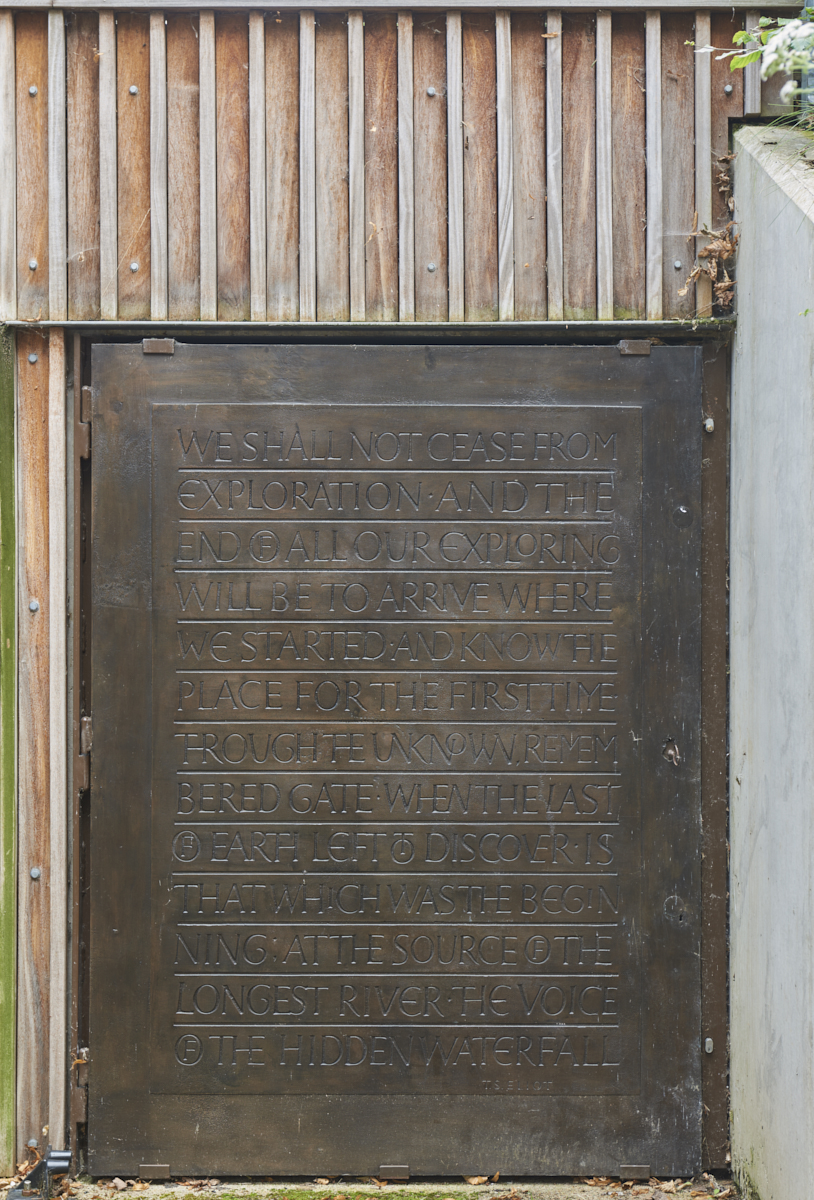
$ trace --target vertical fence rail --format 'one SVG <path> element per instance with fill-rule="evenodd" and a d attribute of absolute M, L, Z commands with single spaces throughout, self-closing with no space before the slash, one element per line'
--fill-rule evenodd
<path fill-rule="evenodd" d="M 446 25 L 447 37 L 447 143 L 448 165 L 448 235 L 449 321 L 464 321 L 464 209 L 463 62 L 461 12 L 448 12 Z"/>
<path fill-rule="evenodd" d="M 563 193 L 562 66 L 562 13 L 552 11 L 547 14 L 546 67 L 546 150 L 548 278 L 548 316 L 550 320 L 562 320 L 564 304 L 563 277 L 563 221 L 562 198 Z"/>
<path fill-rule="evenodd" d="M 215 17 L 213 11 L 202 11 L 200 15 L 199 36 L 199 111 L 200 165 L 200 313 L 202 321 L 217 320 L 217 122 L 215 36 Z"/>
<path fill-rule="evenodd" d="M 66 135 L 66 49 L 64 13 L 60 10 L 51 10 L 48 15 L 48 230 L 49 252 L 49 315 L 51 320 L 63 320 L 67 318 L 67 158 Z"/>
<path fill-rule="evenodd" d="M 711 74 L 711 54 L 695 52 L 695 166 L 697 229 L 711 228 L 712 216 Z M 712 304 L 712 283 L 707 276 L 703 275 L 696 281 L 696 311 L 699 316 L 710 316 Z M 697 49 L 709 45 L 711 34 L 710 12 L 696 12 L 695 39 Z M 703 246 L 704 239 L 696 238 L 696 248 Z"/>
<path fill-rule="evenodd" d="M 14 15 L 9 9 L 0 11 L 0 110 L 4 115 L 0 123 L 0 161 L 4 164 L 0 179 L 0 319 L 13 320 L 17 315 L 16 258 L 16 135 L 15 58 Z"/>
<path fill-rule="evenodd" d="M 496 68 L 498 183 L 498 289 L 499 321 L 513 320 L 515 315 L 514 209 L 514 188 L 513 165 L 514 155 L 511 32 L 511 16 L 509 12 L 496 12 Z"/>
<path fill-rule="evenodd" d="M 397 74 L 398 104 L 398 204 L 399 260 L 399 319 L 403 321 L 415 321 L 415 188 L 414 165 L 414 120 L 413 19 L 411 12 L 398 12 L 398 45 Z"/>
<path fill-rule="evenodd" d="M 601 320 L 613 320 L 613 201 L 612 178 L 612 18 L 609 12 L 597 14 L 596 33 L 596 226 L 597 248 L 597 318 Z"/>
<path fill-rule="evenodd" d="M 266 195 L 266 82 L 265 59 L 265 23 L 263 12 L 252 12 L 249 17 L 249 150 L 250 192 L 250 315 L 252 321 L 265 321 L 267 309 L 266 248 L 267 244 Z"/>
<path fill-rule="evenodd" d="M 165 21 L 163 12 L 151 12 L 150 17 L 150 222 L 151 244 L 151 319 L 165 320 L 168 314 L 168 223 L 167 192 L 168 184 L 167 161 L 167 57 Z"/>
<path fill-rule="evenodd" d="M 314 12 L 300 13 L 300 102 L 299 123 L 300 127 L 299 174 L 299 312 L 301 321 L 316 321 L 316 177 L 315 102 L 315 23 Z"/>
<path fill-rule="evenodd" d="M 118 313 L 117 291 L 118 257 L 117 196 L 118 190 L 117 173 L 116 70 L 116 18 L 114 13 L 101 11 L 99 15 L 99 180 L 100 202 L 99 251 L 100 265 L 100 315 L 103 320 L 116 320 Z"/>
<path fill-rule="evenodd" d="M 348 157 L 350 316 L 351 321 L 363 321 L 366 315 L 365 286 L 365 76 L 364 49 L 364 20 L 361 11 L 353 11 L 348 14 Z"/>
<path fill-rule="evenodd" d="M 646 312 L 648 320 L 661 320 L 663 313 L 663 173 L 662 150 L 662 84 L 661 61 L 661 14 L 656 11 L 647 11 L 645 26 L 646 54 L 645 78 L 646 82 Z"/>

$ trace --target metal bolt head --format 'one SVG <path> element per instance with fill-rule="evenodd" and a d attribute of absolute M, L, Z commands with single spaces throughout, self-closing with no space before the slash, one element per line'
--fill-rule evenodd
<path fill-rule="evenodd" d="M 28 1148 L 35 1149 L 39 1146 L 37 1140 L 32 1138 L 26 1144 Z"/>
<path fill-rule="evenodd" d="M 130 269 L 132 273 L 138 272 L 139 268 L 139 264 L 136 260 L 130 262 Z"/>
<path fill-rule="evenodd" d="M 38 265 L 37 259 L 33 258 L 29 260 L 28 266 L 30 270 L 33 271 L 37 269 Z"/>
<path fill-rule="evenodd" d="M 41 876 L 41 869 L 35 866 L 30 869 L 30 877 L 34 880 L 38 880 Z"/>
<path fill-rule="evenodd" d="M 714 432 L 715 426 L 714 420 L 711 416 L 704 419 L 704 428 L 706 433 L 710 434 Z"/>
<path fill-rule="evenodd" d="M 33 97 L 37 96 L 38 92 L 38 89 L 36 85 L 31 85 L 29 88 L 29 95 Z"/>
<path fill-rule="evenodd" d="M 433 97 L 437 94 L 435 87 L 431 86 L 427 88 L 427 96 Z"/>
<path fill-rule="evenodd" d="M 726 84 L 723 90 L 727 96 L 731 95 L 733 91 L 733 84 Z"/>
<path fill-rule="evenodd" d="M 29 363 L 33 364 L 38 361 L 38 355 L 35 353 L 30 353 L 28 356 Z"/>
<path fill-rule="evenodd" d="M 682 264 L 680 260 L 675 260 L 674 263 L 674 269 L 676 270 L 680 270 L 682 266 Z"/>
<path fill-rule="evenodd" d="M 713 1039 L 709 1037 L 705 1039 L 704 1047 L 705 1053 L 710 1054 L 714 1051 L 714 1044 Z"/>
<path fill-rule="evenodd" d="M 32 598 L 29 603 L 29 610 L 34 613 L 38 612 L 40 607 L 38 600 L 36 598 Z"/>
<path fill-rule="evenodd" d="M 138 86 L 134 84 L 129 86 L 129 93 L 134 96 L 138 94 L 139 91 Z"/>
<path fill-rule="evenodd" d="M 436 265 L 433 261 L 427 264 L 427 269 L 429 273 L 433 273 L 437 270 Z"/>

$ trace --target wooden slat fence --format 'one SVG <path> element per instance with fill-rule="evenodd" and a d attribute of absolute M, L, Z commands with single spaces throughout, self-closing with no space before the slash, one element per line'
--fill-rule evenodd
<path fill-rule="evenodd" d="M 3 90 L 17 134 L 4 136 L 11 165 L 0 180 L 1 316 L 31 320 L 457 321 L 659 319 L 709 311 L 709 289 L 678 296 L 694 259 L 693 224 L 722 223 L 727 215 L 718 187 L 719 159 L 727 153 L 729 120 L 744 115 L 744 78 L 710 56 L 695 54 L 691 42 L 728 45 L 744 13 L 651 11 L 250 11 L 4 11 Z M 746 98 L 755 109 L 755 83 L 749 77 Z"/>

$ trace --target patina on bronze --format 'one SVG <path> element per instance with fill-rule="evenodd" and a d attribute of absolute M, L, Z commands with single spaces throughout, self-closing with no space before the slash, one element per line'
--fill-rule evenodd
<path fill-rule="evenodd" d="M 693 1169 L 700 1156 L 698 920 L 698 619 L 700 370 L 697 350 L 664 348 L 633 360 L 612 349 L 178 347 L 172 359 L 145 359 L 139 346 L 94 350 L 94 739 L 91 1152 L 94 1171 L 134 1170 L 139 1161 L 169 1161 L 173 1172 L 375 1171 L 381 1162 L 405 1162 L 413 1174 L 479 1169 L 541 1174 L 614 1171 L 623 1160 L 675 1172 Z"/>

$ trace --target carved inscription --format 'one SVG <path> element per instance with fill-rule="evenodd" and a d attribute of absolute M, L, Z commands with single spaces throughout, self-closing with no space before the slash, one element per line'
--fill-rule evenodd
<path fill-rule="evenodd" d="M 153 637 L 154 693 L 152 1087 L 155 1092 L 625 1094 L 639 1091 L 641 980 L 637 938 L 640 899 L 641 413 L 637 407 L 566 406 L 170 405 L 153 410 Z"/>

